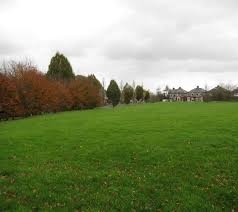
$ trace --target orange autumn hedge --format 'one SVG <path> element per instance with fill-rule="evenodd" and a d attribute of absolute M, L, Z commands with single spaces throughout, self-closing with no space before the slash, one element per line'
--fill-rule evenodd
<path fill-rule="evenodd" d="M 54 112 L 81 109 L 93 108 L 102 105 L 102 87 L 98 80 L 93 76 L 85 77 L 81 76 L 69 81 L 57 81 L 48 79 L 46 76 L 35 68 L 29 65 L 20 65 L 18 64 L 9 70 L 5 70 L 0 73 L 0 113 L 2 118 L 17 117 L 23 117 L 40 114 Z"/>

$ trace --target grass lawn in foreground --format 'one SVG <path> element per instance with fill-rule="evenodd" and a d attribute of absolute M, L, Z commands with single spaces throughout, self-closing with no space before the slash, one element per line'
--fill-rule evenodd
<path fill-rule="evenodd" d="M 134 105 L 83 111 L 68 112 L 35 117 L 14 121 L 0 123 L 0 211 L 11 210 L 48 210 L 52 209 L 94 211 L 133 210 L 140 211 L 153 210 L 169 211 L 173 210 L 180 211 L 203 211 L 238 210 L 238 103 L 159 103 L 155 104 Z"/>

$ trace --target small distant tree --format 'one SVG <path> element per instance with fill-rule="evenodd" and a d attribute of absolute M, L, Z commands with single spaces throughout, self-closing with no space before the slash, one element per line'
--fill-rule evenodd
<path fill-rule="evenodd" d="M 96 78 L 94 74 L 91 75 L 90 76 L 89 74 L 88 79 L 93 83 L 95 92 L 97 95 L 97 96 L 101 97 L 99 98 L 100 100 L 100 104 L 97 104 L 97 106 L 105 104 L 104 103 L 104 89 L 102 85 L 98 79 Z"/>
<path fill-rule="evenodd" d="M 68 60 L 64 55 L 57 52 L 55 56 L 53 57 L 52 58 L 48 69 L 47 76 L 48 78 L 56 80 L 60 80 L 67 81 L 74 78 L 75 76 L 73 72 L 73 70 Z"/>
<path fill-rule="evenodd" d="M 146 92 L 145 90 L 145 95 L 144 99 L 147 103 L 148 102 L 150 98 L 150 94 L 148 90 Z"/>
<path fill-rule="evenodd" d="M 136 98 L 135 91 L 136 85 L 134 79 L 132 83 L 133 93 L 133 98 L 132 99 L 134 104 Z"/>
<path fill-rule="evenodd" d="M 232 96 L 232 92 L 220 86 L 218 86 L 213 89 L 205 93 L 207 94 L 204 97 L 204 101 L 227 101 L 231 100 Z"/>
<path fill-rule="evenodd" d="M 138 85 L 137 87 L 136 85 L 135 93 L 137 101 L 143 100 L 143 87 Z"/>
<path fill-rule="evenodd" d="M 234 84 L 228 83 L 224 84 L 226 83 L 221 83 L 220 86 L 221 87 L 225 89 L 230 92 L 230 97 L 232 97 L 232 95 L 233 91 L 238 87 Z M 227 94 L 226 95 L 227 97 Z"/>
<path fill-rule="evenodd" d="M 119 103 L 121 94 L 120 90 L 116 82 L 117 81 L 111 80 L 106 92 L 108 98 L 112 103 L 113 107 L 114 107 Z"/>
<path fill-rule="evenodd" d="M 127 104 L 129 104 L 133 97 L 134 90 L 133 89 L 130 85 L 126 83 L 126 85 L 124 87 L 123 92 L 124 98 L 124 102 Z"/>
<path fill-rule="evenodd" d="M 121 91 L 120 103 L 123 103 L 124 101 L 124 93 L 123 92 L 124 84 L 122 80 L 120 82 L 120 93 Z"/>

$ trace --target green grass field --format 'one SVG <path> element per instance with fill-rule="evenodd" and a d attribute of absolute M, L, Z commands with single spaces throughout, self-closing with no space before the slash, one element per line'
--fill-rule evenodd
<path fill-rule="evenodd" d="M 238 103 L 160 103 L 158 104 L 150 104 L 99 109 L 84 111 L 68 112 L 0 123 L 0 211 L 10 210 L 14 211 L 41 210 L 47 210 L 58 209 L 72 211 L 113 211 L 117 210 L 130 211 L 156 211 L 206 211 L 224 211 L 238 210 Z"/>

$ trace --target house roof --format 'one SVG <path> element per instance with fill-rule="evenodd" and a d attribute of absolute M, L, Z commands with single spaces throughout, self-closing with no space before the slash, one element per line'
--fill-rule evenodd
<path fill-rule="evenodd" d="M 182 94 L 183 94 L 188 92 L 180 87 L 177 89 L 177 93 Z"/>
<path fill-rule="evenodd" d="M 191 93 L 202 93 L 206 92 L 206 91 L 198 86 L 195 88 L 188 92 Z"/>
<path fill-rule="evenodd" d="M 185 94 L 188 92 L 180 87 L 178 89 L 172 88 L 174 89 L 169 90 L 169 93 L 174 94 Z"/>

